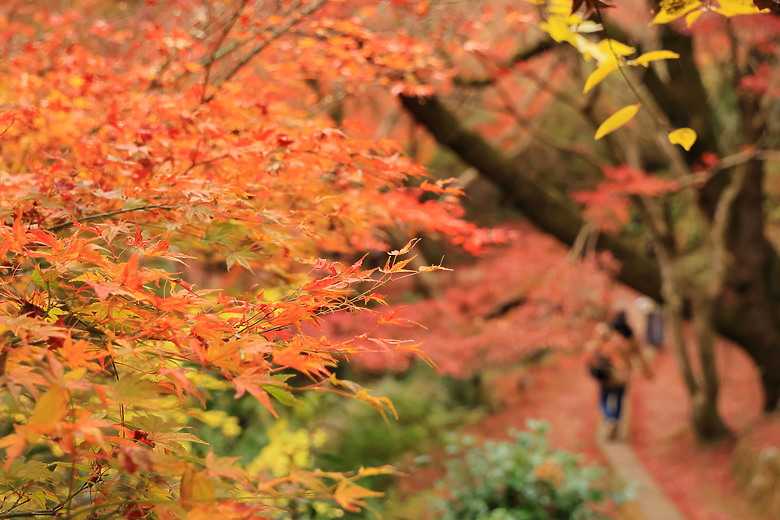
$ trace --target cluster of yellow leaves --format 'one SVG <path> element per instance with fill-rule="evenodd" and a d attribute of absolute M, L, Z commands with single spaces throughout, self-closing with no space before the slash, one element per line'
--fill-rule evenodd
<path fill-rule="evenodd" d="M 769 11 L 767 10 L 762 11 L 754 5 L 753 0 L 718 0 L 714 3 L 709 2 L 704 3 L 699 0 L 662 0 L 652 23 L 657 24 L 663 24 L 668 23 L 684 16 L 688 26 L 693 25 L 696 21 L 704 12 L 711 11 L 716 12 L 727 17 L 754 14 Z"/>
<path fill-rule="evenodd" d="M 583 94 L 588 92 L 622 66 L 649 67 L 651 62 L 679 58 L 679 54 L 664 50 L 647 52 L 633 59 L 626 58 L 635 53 L 637 49 L 616 40 L 605 38 L 597 42 L 588 37 L 589 34 L 601 31 L 601 26 L 593 22 L 583 20 L 579 14 L 571 13 L 571 3 L 567 0 L 551 0 L 548 9 L 548 18 L 540 26 L 554 41 L 570 43 L 582 54 L 586 61 L 596 61 L 596 67 L 584 83 Z M 641 107 L 641 103 L 636 103 L 622 108 L 606 119 L 596 130 L 595 139 L 597 140 L 613 132 L 633 119 Z M 669 139 L 674 144 L 679 143 L 689 150 L 696 138 L 694 133 L 692 142 L 689 135 L 694 131 L 687 127 L 684 141 Z"/>
<path fill-rule="evenodd" d="M 628 56 L 636 52 L 634 48 L 617 41 L 606 38 L 594 43 L 587 35 L 601 30 L 600 25 L 584 20 L 577 14 L 571 12 L 571 2 L 567 0 L 551 0 L 547 6 L 548 16 L 540 26 L 556 42 L 567 42 L 576 47 L 587 61 L 594 59 L 597 65 L 594 71 L 588 76 L 583 89 L 585 94 L 622 66 L 647 67 L 654 61 L 679 58 L 678 54 L 665 50 L 650 51 L 630 60 Z M 698 0 L 662 0 L 652 23 L 657 24 L 666 24 L 685 15 L 688 26 L 692 25 L 704 11 L 713 11 L 727 17 L 752 14 L 763 12 L 753 4 L 752 0 L 719 0 L 715 3 L 703 3 Z M 597 140 L 618 129 L 633 119 L 641 106 L 641 102 L 621 108 L 601 124 L 594 135 Z M 678 144 L 688 151 L 696 141 L 695 131 L 689 128 L 682 128 L 669 132 L 668 139 L 673 144 Z"/>

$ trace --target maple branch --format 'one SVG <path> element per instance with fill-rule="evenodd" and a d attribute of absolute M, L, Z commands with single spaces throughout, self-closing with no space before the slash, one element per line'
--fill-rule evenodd
<path fill-rule="evenodd" d="M 288 32 L 291 29 L 303 21 L 304 18 L 319 9 L 328 2 L 326 0 L 317 0 L 302 10 L 298 15 L 276 30 L 264 41 L 250 51 L 229 70 L 225 77 L 220 80 L 215 86 L 215 90 L 217 90 L 228 81 L 257 55 L 261 52 L 277 39 Z M 202 103 L 208 103 L 215 97 L 216 91 L 204 99 Z"/>
<path fill-rule="evenodd" d="M 540 55 L 553 47 L 553 42 L 548 39 L 544 39 L 519 50 L 506 62 L 497 66 L 501 69 L 508 69 L 519 63 L 526 61 Z M 493 76 L 482 78 L 464 78 L 457 75 L 453 80 L 454 84 L 461 87 L 480 88 L 488 87 L 496 84 L 497 78 Z"/>
<path fill-rule="evenodd" d="M 203 103 L 205 100 L 207 87 L 210 80 L 212 68 L 216 60 L 214 57 L 232 29 L 240 17 L 241 13 L 247 4 L 249 0 L 241 0 L 241 2 L 231 17 L 225 25 L 221 33 L 218 37 L 213 46 L 214 50 L 212 53 L 211 57 L 204 65 L 204 76 L 202 84 L 202 89 L 200 102 Z"/>
<path fill-rule="evenodd" d="M 738 168 L 728 185 L 722 193 L 715 210 L 709 234 L 709 238 L 711 242 L 712 273 L 707 286 L 707 293 L 710 298 L 716 298 L 725 286 L 729 262 L 727 257 L 728 249 L 728 231 L 737 198 L 747 180 L 747 168 Z"/>
<path fill-rule="evenodd" d="M 13 119 L 12 119 L 8 126 L 0 133 L 0 137 L 1 137 L 7 133 L 13 125 L 16 120 L 15 118 Z"/>
<path fill-rule="evenodd" d="M 168 210 L 176 209 L 174 207 L 166 205 L 148 205 L 135 208 L 131 208 L 119 210 L 88 216 L 48 228 L 47 230 L 51 232 L 56 232 L 73 227 L 76 223 L 80 223 L 107 218 L 122 214 L 139 211 L 149 211 L 157 209 Z"/>
<path fill-rule="evenodd" d="M 546 146 L 562 152 L 574 154 L 581 158 L 599 172 L 601 172 L 606 163 L 600 159 L 597 155 L 591 153 L 582 145 L 568 143 L 553 135 L 538 129 L 533 128 L 532 123 L 515 108 L 509 95 L 506 90 L 495 84 L 494 88 L 499 95 L 505 109 L 520 127 L 525 127 L 528 131 L 530 136 Z"/>
<path fill-rule="evenodd" d="M 72 500 L 91 485 L 90 482 L 85 482 L 80 488 L 70 493 L 67 497 L 51 508 L 46 510 L 30 511 L 19 511 L 13 512 L 11 511 L 0 513 L 0 519 L 26 518 L 30 518 L 42 516 L 56 516 L 65 506 L 70 504 Z"/>

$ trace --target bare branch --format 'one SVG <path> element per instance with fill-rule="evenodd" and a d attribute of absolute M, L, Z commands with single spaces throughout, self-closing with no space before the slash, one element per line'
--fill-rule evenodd
<path fill-rule="evenodd" d="M 216 61 L 215 57 L 226 38 L 240 17 L 243 10 L 247 4 L 249 0 L 241 0 L 240 4 L 225 25 L 217 39 L 213 45 L 213 51 L 209 60 L 208 59 L 204 65 L 204 76 L 202 84 L 201 103 L 203 103 L 206 97 L 206 90 L 210 80 L 212 68 Z"/>
<path fill-rule="evenodd" d="M 288 32 L 294 27 L 303 21 L 304 18 L 316 11 L 326 4 L 328 0 L 317 0 L 302 10 L 299 14 L 276 30 L 264 41 L 250 51 L 237 63 L 229 70 L 225 77 L 220 80 L 215 86 L 216 91 L 228 81 L 245 66 L 257 55 L 269 46 L 273 42 L 280 37 Z M 215 96 L 214 92 L 203 100 L 204 103 L 209 103 Z"/>
<path fill-rule="evenodd" d="M 509 68 L 521 62 L 526 61 L 540 55 L 550 49 L 553 43 L 549 39 L 545 39 L 519 50 L 506 62 L 498 66 L 501 68 Z M 456 77 L 452 80 L 455 85 L 463 87 L 480 88 L 488 87 L 493 85 L 497 82 L 495 77 L 478 78 L 470 78 Z"/>

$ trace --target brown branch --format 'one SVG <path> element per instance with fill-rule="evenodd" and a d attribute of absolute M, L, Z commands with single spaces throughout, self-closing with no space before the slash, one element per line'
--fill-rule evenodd
<path fill-rule="evenodd" d="M 294 27 L 303 21 L 304 18 L 316 11 L 326 4 L 328 0 L 317 0 L 302 10 L 298 15 L 276 30 L 264 41 L 251 50 L 229 70 L 225 77 L 220 80 L 215 86 L 215 90 L 217 90 L 228 81 L 245 66 L 257 55 L 269 46 L 273 42 L 280 37 L 288 32 Z M 203 100 L 203 103 L 209 103 L 215 96 L 214 92 Z"/>
<path fill-rule="evenodd" d="M 553 47 L 553 42 L 547 39 L 544 39 L 529 46 L 518 50 L 510 59 L 499 66 L 499 68 L 510 68 L 519 63 L 533 58 L 540 55 Z M 494 85 L 497 81 L 495 77 L 477 78 L 465 78 L 457 76 L 453 79 L 453 83 L 457 86 L 473 88 L 482 88 Z"/>
<path fill-rule="evenodd" d="M 707 294 L 711 299 L 719 296 L 725 285 L 727 277 L 729 263 L 728 258 L 728 238 L 729 226 L 737 198 L 747 180 L 747 168 L 742 167 L 737 170 L 718 201 L 709 233 L 709 239 L 711 243 L 712 273 L 705 288 Z"/>
<path fill-rule="evenodd" d="M 561 152 L 573 154 L 578 156 L 599 172 L 606 166 L 606 162 L 602 161 L 597 155 L 589 153 L 584 146 L 576 144 L 569 143 L 553 135 L 538 129 L 534 128 L 530 121 L 525 117 L 514 107 L 511 99 L 508 93 L 497 84 L 493 87 L 499 95 L 505 110 L 515 121 L 517 125 L 527 130 L 530 136 L 538 141 L 542 144 Z"/>
<path fill-rule="evenodd" d="M 249 0 L 240 0 L 242 1 L 226 24 L 215 42 L 214 41 L 211 57 L 204 65 L 204 78 L 202 83 L 201 104 L 205 101 L 208 84 L 210 80 L 212 68 L 216 60 L 214 58 L 230 32 L 240 17 L 241 13 L 247 4 Z"/>
<path fill-rule="evenodd" d="M 131 208 L 113 211 L 89 216 L 48 228 L 47 230 L 51 232 L 56 232 L 73 227 L 76 223 L 80 223 L 107 218 L 122 214 L 139 211 L 149 211 L 157 209 L 168 210 L 174 209 L 174 207 L 165 205 L 148 205 L 135 208 Z"/>

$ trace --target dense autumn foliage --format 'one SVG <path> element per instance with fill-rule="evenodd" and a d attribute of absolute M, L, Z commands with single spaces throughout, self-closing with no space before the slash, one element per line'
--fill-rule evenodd
<path fill-rule="evenodd" d="M 334 496 L 340 506 L 351 511 L 369 491 L 354 485 L 352 475 L 301 473 L 274 480 L 267 475 L 246 473 L 231 459 L 195 455 L 188 445 L 201 442 L 186 426 L 210 419 L 203 405 L 209 391 L 230 389 L 237 399 L 248 393 L 270 409 L 295 400 L 286 381 L 296 372 L 309 377 L 312 388 L 353 395 L 382 409 L 389 403 L 332 376 L 335 355 L 355 352 L 359 347 L 300 332 L 297 326 L 325 313 L 383 302 L 378 288 L 406 268 L 408 248 L 393 252 L 380 270 L 363 268 L 355 252 L 389 249 L 383 230 L 402 229 L 405 236 L 438 231 L 472 251 L 484 239 L 459 217 L 457 190 L 431 180 L 389 140 L 369 138 L 348 121 L 339 128 L 316 107 L 317 92 L 307 81 L 332 69 L 345 76 L 344 47 L 359 28 L 337 17 L 339 5 L 279 3 L 276 12 L 245 2 L 166 2 L 137 5 L 82 1 L 73 11 L 22 3 L 2 8 L 2 227 L 2 348 L 0 370 L 3 387 L 3 516 L 82 514 L 90 517 L 251 518 L 270 507 L 269 497 L 294 496 L 303 488 L 317 496 Z M 253 287 L 239 295 L 188 284 L 188 265 L 249 271 Z M 409 65 L 408 48 L 387 48 L 378 40 L 379 72 Z M 384 471 L 366 469 L 357 476 Z"/>

